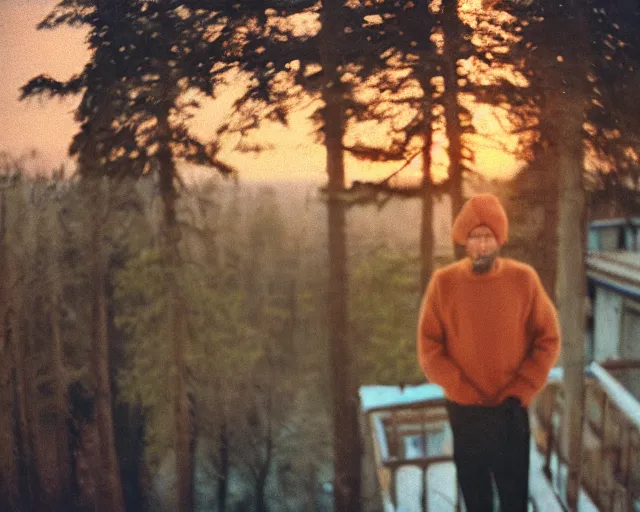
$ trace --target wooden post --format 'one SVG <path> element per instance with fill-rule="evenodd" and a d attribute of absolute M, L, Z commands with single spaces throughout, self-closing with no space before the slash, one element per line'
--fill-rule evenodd
<path fill-rule="evenodd" d="M 572 511 L 576 511 L 581 479 L 584 396 L 585 331 L 586 319 L 585 301 L 586 289 L 585 257 L 586 247 L 586 198 L 583 179 L 584 169 L 583 117 L 590 90 L 586 79 L 589 60 L 589 46 L 587 9 L 582 0 L 569 0 L 561 3 L 546 1 L 548 29 L 558 29 L 563 34 L 549 48 L 562 58 L 545 69 L 545 114 L 552 127 L 553 140 L 549 150 L 553 155 L 553 165 L 558 176 L 558 251 L 556 293 L 563 342 L 561 359 L 564 370 L 564 403 L 560 452 L 567 462 L 566 506 Z"/>
<path fill-rule="evenodd" d="M 390 455 L 393 457 L 400 458 L 400 448 L 398 435 L 397 418 L 396 412 L 394 409 L 391 413 L 391 438 L 392 442 L 390 444 L 390 448 L 392 446 L 393 454 L 390 449 Z"/>
<path fill-rule="evenodd" d="M 602 471 L 604 452 L 606 444 L 606 425 L 608 405 L 608 401 L 606 392 L 602 391 L 601 422 L 600 429 L 602 434 L 602 438 L 600 442 L 600 450 L 596 470 L 597 490 L 596 494 L 599 501 L 602 502 Z"/>
<path fill-rule="evenodd" d="M 397 509 L 398 505 L 397 496 L 397 491 L 396 478 L 397 466 L 392 466 L 391 471 L 390 469 L 391 474 L 390 483 L 390 493 L 392 502 L 395 509 Z"/>
<path fill-rule="evenodd" d="M 424 408 L 421 415 L 422 417 L 422 422 L 421 426 L 422 432 L 422 445 L 423 451 L 422 456 L 427 458 L 428 454 L 428 434 L 426 426 L 427 420 L 427 416 L 426 411 Z"/>
<path fill-rule="evenodd" d="M 422 497 L 423 498 L 422 503 L 422 512 L 428 512 L 429 505 L 428 504 L 428 494 L 429 490 L 428 483 L 428 465 L 422 466 L 422 486 L 423 490 Z"/>

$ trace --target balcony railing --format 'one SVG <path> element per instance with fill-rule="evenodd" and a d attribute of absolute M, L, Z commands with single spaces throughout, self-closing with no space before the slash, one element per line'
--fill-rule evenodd
<path fill-rule="evenodd" d="M 640 362 L 618 361 L 602 364 L 592 363 L 587 369 L 585 383 L 585 409 L 583 433 L 583 454 L 581 468 L 581 486 L 595 505 L 602 511 L 640 512 L 640 402 L 630 391 L 640 382 Z M 534 429 L 536 442 L 545 456 L 544 472 L 560 498 L 566 495 L 567 460 L 559 451 L 561 431 L 560 425 L 563 411 L 563 386 L 561 378 L 549 382 L 537 401 L 535 409 L 535 418 L 538 428 Z M 624 381 L 624 386 L 614 375 Z"/>
<path fill-rule="evenodd" d="M 398 511 L 403 509 L 402 500 L 412 503 L 410 508 L 425 511 L 460 511 L 460 502 L 453 461 L 451 434 L 446 411 L 444 397 L 439 387 L 431 385 L 419 386 L 426 389 L 429 398 L 425 399 L 418 397 L 415 401 L 367 408 L 368 427 L 371 431 L 378 479 L 385 511 Z"/>
<path fill-rule="evenodd" d="M 458 511 L 462 508 L 453 459 L 453 445 L 443 392 L 438 386 L 427 384 L 402 390 L 396 386 L 361 388 L 362 405 L 375 464 L 377 481 L 385 512 L 414 511 Z M 640 364 L 626 363 L 608 363 L 606 369 L 593 363 L 586 373 L 586 387 L 583 470 L 579 503 L 580 510 L 640 512 L 640 404 L 609 372 L 627 376 L 625 381 L 632 386 L 635 382 L 629 372 L 636 371 L 640 376 Z M 563 397 L 562 387 L 563 371 L 556 367 L 551 373 L 546 387 L 536 401 L 531 413 L 533 438 L 537 449 L 532 451 L 530 510 L 562 510 L 562 499 L 566 494 L 567 463 L 559 453 Z"/>

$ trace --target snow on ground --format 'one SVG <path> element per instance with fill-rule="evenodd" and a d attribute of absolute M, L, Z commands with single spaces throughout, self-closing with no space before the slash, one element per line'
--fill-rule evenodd
<path fill-rule="evenodd" d="M 433 466 L 429 471 L 427 477 L 429 489 L 428 498 L 428 511 L 439 512 L 455 512 L 456 490 L 455 469 L 453 463 L 444 463 Z M 422 471 L 417 467 L 404 467 L 397 472 L 397 487 L 398 505 L 397 512 L 421 512 L 421 485 Z"/>
<path fill-rule="evenodd" d="M 363 412 L 367 412 L 373 409 L 384 407 L 410 404 L 433 400 L 444 399 L 444 394 L 442 388 L 434 384 L 423 384 L 416 386 L 409 386 L 402 388 L 398 386 L 362 386 L 359 391 L 361 404 Z"/>
<path fill-rule="evenodd" d="M 435 465 L 428 472 L 429 505 L 428 510 L 432 512 L 455 512 L 455 508 L 457 487 L 455 465 L 451 462 Z M 544 462 L 543 456 L 531 443 L 530 497 L 536 506 L 530 505 L 530 510 L 541 512 L 564 512 L 556 497 L 552 487 L 544 475 L 542 469 Z M 408 466 L 397 470 L 397 488 L 398 506 L 395 512 L 421 512 L 422 488 L 421 484 L 422 472 L 418 467 Z M 582 491 L 579 498 L 578 512 L 598 512 L 597 508 Z"/>

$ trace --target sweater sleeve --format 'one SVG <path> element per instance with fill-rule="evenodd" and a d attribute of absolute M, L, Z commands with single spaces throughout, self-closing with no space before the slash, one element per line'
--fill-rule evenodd
<path fill-rule="evenodd" d="M 528 405 L 536 394 L 545 386 L 549 372 L 556 362 L 560 351 L 560 332 L 557 314 L 554 305 L 544 289 L 537 275 L 534 272 L 534 291 L 528 321 L 528 331 L 531 341 L 530 350 L 520 366 L 514 378 L 501 394 L 498 401 L 501 401 L 510 396 L 517 396 L 523 404 Z"/>
<path fill-rule="evenodd" d="M 418 359 L 426 378 L 431 382 L 439 385 L 444 389 L 446 396 L 452 400 L 468 405 L 484 403 L 485 397 L 468 379 L 453 359 L 448 355 L 446 345 L 446 337 L 439 309 L 439 302 L 438 277 L 436 272 L 432 278 L 423 299 L 420 311 L 417 337 Z"/>

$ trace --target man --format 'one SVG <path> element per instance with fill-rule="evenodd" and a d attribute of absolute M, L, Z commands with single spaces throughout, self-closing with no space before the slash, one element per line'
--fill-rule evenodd
<path fill-rule="evenodd" d="M 464 205 L 454 223 L 452 234 L 454 242 L 465 246 L 468 257 L 436 271 L 428 285 L 421 309 L 418 328 L 418 358 L 427 379 L 444 389 L 454 442 L 454 459 L 460 486 L 468 512 L 489 512 L 493 510 L 493 479 L 497 488 L 502 512 L 527 511 L 530 433 L 527 407 L 542 388 L 559 354 L 560 338 L 556 312 L 534 269 L 526 264 L 498 256 L 499 249 L 507 240 L 508 224 L 506 213 L 496 196 L 483 194 L 473 197 Z"/>

